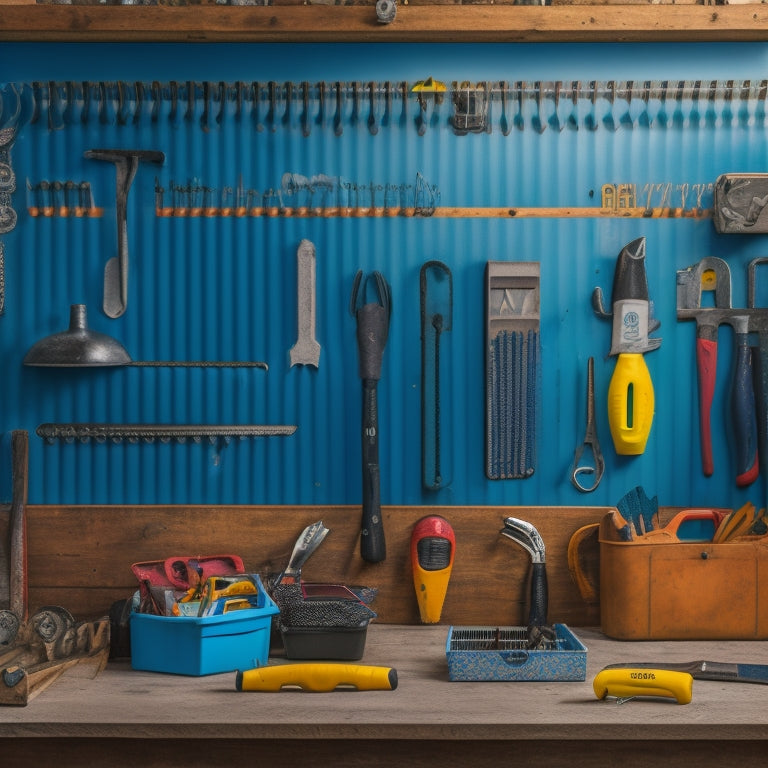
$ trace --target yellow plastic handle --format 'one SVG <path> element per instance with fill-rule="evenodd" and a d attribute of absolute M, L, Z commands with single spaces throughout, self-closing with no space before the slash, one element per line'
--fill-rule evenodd
<path fill-rule="evenodd" d="M 397 671 L 390 667 L 349 664 L 321 663 L 283 664 L 236 672 L 236 689 L 240 691 L 278 691 L 285 686 L 297 686 L 305 690 L 315 692 L 329 692 L 340 686 L 353 687 L 359 690 L 394 690 L 397 686 Z"/>
<path fill-rule="evenodd" d="M 655 406 L 653 385 L 647 365 L 642 354 L 636 353 L 620 353 L 618 357 L 615 369 L 610 382 L 607 399 L 609 425 L 616 452 L 621 455 L 638 455 L 644 452 L 651 428 Z"/>
<path fill-rule="evenodd" d="M 594 692 L 598 699 L 603 699 L 609 696 L 625 699 L 641 696 L 672 698 L 679 704 L 688 704 L 692 699 L 693 676 L 686 672 L 657 669 L 628 668 L 605 669 L 598 673 L 593 682 Z"/>

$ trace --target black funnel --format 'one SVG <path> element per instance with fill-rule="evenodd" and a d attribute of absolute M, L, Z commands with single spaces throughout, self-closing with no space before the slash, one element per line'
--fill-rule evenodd
<path fill-rule="evenodd" d="M 45 367 L 82 367 L 118 366 L 130 364 L 132 360 L 123 345 L 108 335 L 90 330 L 87 325 L 86 308 L 85 304 L 72 304 L 70 310 L 70 324 L 67 330 L 47 336 L 34 344 L 28 352 L 23 361 L 25 365 Z"/>

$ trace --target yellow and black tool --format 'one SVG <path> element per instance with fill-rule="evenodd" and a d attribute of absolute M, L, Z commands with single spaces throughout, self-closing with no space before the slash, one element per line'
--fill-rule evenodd
<path fill-rule="evenodd" d="M 645 266 L 645 238 L 641 237 L 626 245 L 619 254 L 614 275 L 611 313 L 604 308 L 601 288 L 595 288 L 592 295 L 593 310 L 600 317 L 613 319 L 612 343 L 610 354 L 618 357 L 608 390 L 608 421 L 616 453 L 622 455 L 638 455 L 644 452 L 651 429 L 655 407 L 654 392 L 651 377 L 643 355 L 659 347 L 661 338 L 649 338 L 649 333 L 659 327 L 658 321 L 652 321 Z"/>
<path fill-rule="evenodd" d="M 426 624 L 433 624 L 439 622 L 447 591 L 455 555 L 455 535 L 452 527 L 446 519 L 436 514 L 421 518 L 415 525 L 411 537 L 411 559 L 414 585 L 421 621 Z"/>
<path fill-rule="evenodd" d="M 236 691 L 253 691 L 276 692 L 285 687 L 297 687 L 309 692 L 329 692 L 338 689 L 355 689 L 359 691 L 395 690 L 398 683 L 397 672 L 393 667 L 319 662 L 315 663 L 287 664 L 261 667 L 236 672 Z"/>
<path fill-rule="evenodd" d="M 600 671 L 593 680 L 593 688 L 597 698 L 615 697 L 621 702 L 638 697 L 658 697 L 674 699 L 679 704 L 689 704 L 692 699 L 693 676 L 687 672 L 637 667 L 625 667 L 623 668 L 607 668 Z"/>

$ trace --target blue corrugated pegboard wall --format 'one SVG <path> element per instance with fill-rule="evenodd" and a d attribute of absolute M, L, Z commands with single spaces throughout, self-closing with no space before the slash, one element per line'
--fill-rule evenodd
<path fill-rule="evenodd" d="M 714 179 L 726 172 L 768 172 L 764 46 L 40 46 L 3 45 L 3 124 L 17 128 L 9 153 L 17 188 L 11 197 L 17 225 L 4 236 L 4 310 L 0 318 L 0 353 L 4 362 L 0 430 L 29 429 L 31 444 L 30 502 L 58 504 L 358 504 L 361 497 L 360 446 L 361 394 L 350 295 L 356 270 L 381 271 L 391 285 L 393 310 L 379 391 L 382 504 L 553 505 L 612 504 L 637 484 L 666 505 L 736 505 L 763 497 L 763 482 L 737 490 L 726 413 L 731 360 L 731 331 L 723 329 L 714 410 L 715 474 L 701 474 L 694 351 L 695 325 L 676 320 L 676 271 L 706 256 L 721 256 L 732 266 L 734 307 L 746 305 L 746 264 L 768 252 L 765 236 L 717 235 L 709 217 Z M 489 261 L 540 263 L 540 375 L 535 473 L 528 479 L 488 480 L 485 471 L 485 265 Z M 655 388 L 657 410 L 648 446 L 641 457 L 617 457 L 610 438 L 604 402 L 615 360 L 608 357 L 612 327 L 594 314 L 589 298 L 597 285 L 610 297 L 615 261 L 624 244 L 646 237 L 646 269 L 662 347 L 646 355 Z M 420 269 L 429 259 L 444 262 L 453 274 L 453 325 L 443 339 L 441 415 L 448 423 L 440 446 L 447 481 L 440 491 L 424 490 L 421 479 L 421 412 Z M 122 367 L 106 369 L 31 368 L 21 361 L 35 341 L 67 327 L 71 304 L 86 304 L 90 328 L 120 340 L 135 361 L 264 361 L 269 368 Z M 34 433 L 41 423 L 208 425 L 296 425 L 291 436 L 196 442 L 46 442 Z M 91 148 L 158 150 L 164 164 L 141 163 L 128 196 L 129 295 L 126 313 L 114 320 L 102 312 L 104 264 L 117 253 L 114 164 L 84 157 Z M 297 247 L 304 238 L 316 245 L 317 336 L 322 348 L 319 368 L 289 365 L 289 351 L 297 336 Z M 587 359 L 594 356 L 598 429 L 607 469 L 596 492 L 581 495 L 569 482 L 571 460 L 584 435 Z M 638 205 L 663 212 L 652 217 L 572 215 L 571 208 L 600 208 L 605 185 L 633 185 Z M 48 200 L 65 200 L 67 182 L 88 183 L 100 216 L 31 215 Z M 467 81 L 487 129 L 459 135 L 451 88 Z M 221 215 L 248 192 L 279 215 Z M 526 209 L 532 216 L 436 215 L 440 209 Z M 448 86 L 441 102 L 429 93 L 421 104 L 411 87 L 430 76 Z M 159 215 L 163 208 L 217 207 L 216 216 Z M 383 215 L 416 204 L 435 215 Z M 349 215 L 320 215 L 336 205 L 353 208 Z M 354 215 L 372 204 L 382 215 Z M 303 204 L 316 208 L 315 215 L 297 215 Z"/>

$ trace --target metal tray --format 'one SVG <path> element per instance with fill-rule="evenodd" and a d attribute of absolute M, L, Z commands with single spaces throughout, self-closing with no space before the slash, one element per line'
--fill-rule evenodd
<path fill-rule="evenodd" d="M 565 624 L 554 624 L 555 639 L 546 641 L 544 649 L 536 650 L 526 650 L 527 627 L 458 626 L 449 628 L 446 649 L 450 681 L 584 681 L 586 677 L 586 664 L 587 648 Z"/>

